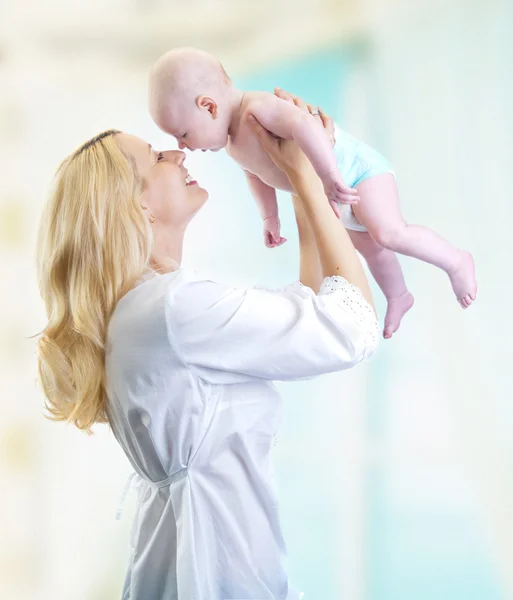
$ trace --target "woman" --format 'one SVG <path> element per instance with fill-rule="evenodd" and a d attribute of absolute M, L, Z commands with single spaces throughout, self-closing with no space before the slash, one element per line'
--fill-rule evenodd
<path fill-rule="evenodd" d="M 300 238 L 300 282 L 282 291 L 236 288 L 200 278 L 180 265 L 185 228 L 209 197 L 206 191 L 188 177 L 182 151 L 155 152 L 145 141 L 111 130 L 89 141 L 63 162 L 57 173 L 55 190 L 41 220 L 39 243 L 39 283 L 50 320 L 38 343 L 40 375 L 53 419 L 69 421 L 88 432 L 94 423 L 108 422 L 137 474 L 139 497 L 132 533 L 132 551 L 123 591 L 123 599 L 144 600 L 296 599 L 284 569 L 285 545 L 282 537 L 269 455 L 273 438 L 281 422 L 281 400 L 271 381 L 301 379 L 350 368 L 372 354 L 378 340 L 378 327 L 366 278 L 347 234 L 324 197 L 322 185 L 308 161 L 293 142 L 278 142 L 257 123 L 253 124 L 264 148 L 290 179 L 296 192 L 294 202 Z M 328 135 L 333 135 L 332 120 L 320 114 Z M 309 110 L 299 98 L 295 104 Z M 278 94 L 292 102 L 284 91 Z"/>

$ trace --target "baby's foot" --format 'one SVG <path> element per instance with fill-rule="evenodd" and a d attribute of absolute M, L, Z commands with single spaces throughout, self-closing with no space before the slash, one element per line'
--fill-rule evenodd
<path fill-rule="evenodd" d="M 461 257 L 458 266 L 452 271 L 448 273 L 451 283 L 454 292 L 460 305 L 465 309 L 469 307 L 476 298 L 477 290 L 477 285 L 475 275 L 474 261 L 472 256 L 468 251 L 460 250 Z"/>
<path fill-rule="evenodd" d="M 385 319 L 385 324 L 383 333 L 383 337 L 387 339 L 391 338 L 393 334 L 397 331 L 401 322 L 402 318 L 412 307 L 414 303 L 414 298 L 408 291 L 399 296 L 390 298 L 388 300 L 388 304 Z"/>

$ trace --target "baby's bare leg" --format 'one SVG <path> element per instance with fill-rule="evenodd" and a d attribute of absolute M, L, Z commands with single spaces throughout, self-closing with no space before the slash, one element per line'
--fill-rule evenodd
<path fill-rule="evenodd" d="M 370 271 L 387 300 L 387 310 L 385 318 L 383 334 L 385 339 L 389 339 L 398 329 L 403 316 L 412 306 L 414 302 L 413 296 L 408 292 L 400 264 L 395 253 L 378 245 L 367 232 L 347 230 L 355 247 L 366 261 Z"/>
<path fill-rule="evenodd" d="M 468 252 L 457 248 L 431 230 L 423 226 L 407 224 L 400 211 L 398 194 L 395 178 L 390 174 L 380 174 L 365 180 L 357 186 L 360 202 L 353 207 L 356 217 L 367 229 L 374 240 L 380 245 L 390 250 L 425 261 L 442 269 L 448 274 L 455 294 L 461 306 L 466 309 L 475 300 L 477 289 L 472 255 Z"/>

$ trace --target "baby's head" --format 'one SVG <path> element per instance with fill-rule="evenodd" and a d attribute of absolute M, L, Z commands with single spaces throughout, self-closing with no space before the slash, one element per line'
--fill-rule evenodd
<path fill-rule="evenodd" d="M 152 69 L 149 84 L 149 108 L 151 116 L 160 129 L 176 138 L 181 148 L 218 150 L 226 146 L 231 119 L 234 87 L 219 61 L 209 54 L 192 48 L 181 48 L 170 51 L 159 58 Z"/>

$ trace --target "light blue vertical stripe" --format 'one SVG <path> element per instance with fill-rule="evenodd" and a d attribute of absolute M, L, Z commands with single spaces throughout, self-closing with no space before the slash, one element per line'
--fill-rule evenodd
<path fill-rule="evenodd" d="M 336 585 L 339 560 L 333 535 L 333 518 L 338 509 L 330 498 L 319 499 L 318 494 L 324 485 L 315 485 L 314 477 L 323 477 L 330 469 L 328 464 L 321 472 L 312 466 L 316 451 L 311 446 L 311 411 L 316 409 L 311 403 L 315 397 L 316 382 L 279 386 L 285 400 L 285 421 L 279 441 L 285 438 L 290 448 L 278 448 L 276 460 L 276 472 L 280 496 L 281 518 L 285 537 L 289 550 L 289 572 L 292 585 L 300 591 L 305 591 L 305 600 L 338 600 Z M 308 57 L 280 63 L 273 67 L 237 80 L 235 84 L 242 89 L 273 91 L 274 86 L 278 86 L 303 97 L 308 102 L 319 105 L 336 119 L 340 119 L 342 115 L 340 90 L 348 64 L 348 51 L 342 47 L 336 47 Z M 282 224 L 289 233 L 295 225 L 288 212 L 280 210 L 282 217 Z M 289 244 L 291 252 L 297 253 L 297 247 L 289 235 Z M 284 276 L 290 271 L 284 256 Z M 283 223 L 284 213 L 289 222 Z M 309 514 L 306 523 L 304 513 Z"/>

